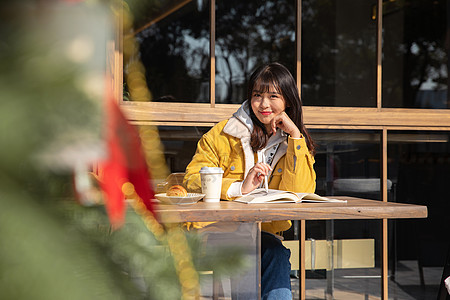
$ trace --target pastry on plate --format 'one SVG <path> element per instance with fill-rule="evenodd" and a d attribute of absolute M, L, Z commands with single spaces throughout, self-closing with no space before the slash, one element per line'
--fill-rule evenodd
<path fill-rule="evenodd" d="M 167 190 L 166 195 L 169 196 L 185 197 L 187 196 L 187 192 L 185 188 L 183 186 L 179 185 L 173 185 Z"/>

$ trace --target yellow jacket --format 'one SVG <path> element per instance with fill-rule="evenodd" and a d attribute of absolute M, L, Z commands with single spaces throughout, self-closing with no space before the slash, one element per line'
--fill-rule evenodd
<path fill-rule="evenodd" d="M 198 143 L 196 152 L 192 160 L 187 167 L 183 183 L 190 192 L 201 192 L 201 183 L 199 171 L 203 166 L 220 167 L 224 170 L 221 194 L 221 199 L 232 200 L 236 197 L 230 197 L 227 193 L 232 183 L 239 181 L 243 181 L 249 170 L 257 161 L 257 154 L 252 151 L 250 144 L 250 134 L 253 126 L 248 115 L 248 105 L 247 100 L 236 113 L 228 120 L 222 121 L 216 125 L 202 137 Z M 304 138 L 296 139 L 288 137 L 285 133 L 278 130 L 276 135 L 271 137 L 264 151 L 269 151 L 277 147 L 272 163 L 273 170 L 269 177 L 269 188 L 297 192 L 314 192 L 316 185 L 316 175 L 313 167 L 314 157 L 310 154 Z M 291 221 L 275 221 L 262 224 L 262 230 L 273 233 L 279 233 L 290 228 Z M 206 223 L 194 223 L 193 227 L 204 227 Z"/>

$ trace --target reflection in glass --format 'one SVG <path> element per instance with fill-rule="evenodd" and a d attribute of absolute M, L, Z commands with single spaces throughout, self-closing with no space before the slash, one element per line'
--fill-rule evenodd
<path fill-rule="evenodd" d="M 285 65 L 295 75 L 295 0 L 264 1 L 218 0 L 216 14 L 216 46 L 215 50 L 216 58 L 216 103 L 242 103 L 246 98 L 246 91 L 248 78 L 258 65 L 270 62 L 277 61 Z"/>
<path fill-rule="evenodd" d="M 178 172 L 185 172 L 185 170 L 195 153 L 197 147 L 197 143 L 205 132 L 211 129 L 210 127 L 192 127 L 188 126 L 184 127 L 180 126 L 159 126 L 158 129 L 159 130 L 160 138 L 164 148 L 164 153 L 169 170 L 171 173 Z"/>
<path fill-rule="evenodd" d="M 306 260 L 305 264 L 306 270 L 306 299 L 381 299 L 380 255 L 379 246 L 381 242 L 380 227 L 380 220 L 353 220 L 349 221 L 335 220 L 325 221 L 306 221 L 306 233 L 305 252 Z M 410 299 L 408 298 L 396 298 L 400 299 Z"/>
<path fill-rule="evenodd" d="M 305 105 L 328 106 L 355 106 L 372 107 L 376 106 L 376 22 L 371 16 L 376 1 L 354 1 L 350 0 L 332 1 L 306 0 L 302 2 L 302 97 Z"/>
<path fill-rule="evenodd" d="M 447 234 L 450 230 L 450 221 L 449 217 L 450 205 L 449 197 L 450 167 L 450 132 L 406 132 L 399 131 L 388 133 L 388 155 L 389 159 L 388 170 L 389 177 L 394 181 L 396 188 L 396 202 L 426 205 L 428 210 L 428 217 L 424 219 L 400 219 L 395 221 L 396 227 L 396 262 L 398 266 L 395 281 L 403 285 L 406 291 L 411 294 L 421 286 L 422 290 L 429 290 L 431 294 L 427 299 L 432 299 L 436 297 L 445 260 L 450 244 L 450 240 Z M 408 277 L 404 277 L 401 271 L 401 267 L 406 262 L 413 262 L 416 287 L 411 286 Z M 429 276 L 434 269 L 439 270 L 435 276 Z"/>
<path fill-rule="evenodd" d="M 379 287 L 381 283 L 380 276 L 380 261 L 381 257 L 379 249 L 381 241 L 380 220 L 335 220 L 333 221 L 306 221 L 306 230 L 307 245 L 306 253 L 316 251 L 315 258 L 308 257 L 312 262 L 307 262 L 307 266 L 314 261 L 316 268 L 307 269 L 306 292 L 307 298 L 329 299 L 351 299 L 380 297 L 380 289 L 371 286 Z M 316 193 L 323 195 L 343 195 L 376 200 L 380 200 L 380 131 L 344 130 L 311 130 L 312 136 L 318 145 L 315 166 L 317 177 L 317 184 Z M 335 253 L 331 260 L 329 253 Z M 335 268 L 328 268 L 332 263 Z M 326 264 L 320 263 L 325 260 Z"/>
<path fill-rule="evenodd" d="M 383 107 L 425 108 L 444 109 L 450 106 L 449 97 L 447 92 L 449 83 L 448 75 L 449 67 L 448 57 L 450 38 L 450 24 L 449 20 L 450 8 L 450 2 L 445 0 L 427 1 L 383 1 L 383 16 L 384 32 L 383 55 Z"/>
<path fill-rule="evenodd" d="M 140 43 L 140 53 L 142 62 L 145 66 L 148 85 L 153 97 L 152 101 L 177 102 L 209 102 L 209 79 L 210 75 L 209 62 L 209 6 L 207 1 L 162 1 L 161 6 L 155 2 L 150 2 L 145 5 L 133 8 L 138 11 L 135 27 L 136 37 Z M 126 73 L 126 65 L 123 69 Z"/>
<path fill-rule="evenodd" d="M 316 191 L 321 194 L 332 195 L 345 194 L 346 196 L 350 192 L 359 193 L 360 197 L 371 199 L 379 199 L 379 183 L 374 182 L 380 178 L 380 132 L 376 131 L 340 130 L 312 130 L 311 133 L 318 146 L 315 158 L 316 161 L 315 168 L 317 175 L 317 186 Z M 358 192 L 357 185 L 361 186 L 362 195 Z M 363 193 L 363 186 L 367 191 Z M 372 188 L 368 189 L 368 183 Z"/>

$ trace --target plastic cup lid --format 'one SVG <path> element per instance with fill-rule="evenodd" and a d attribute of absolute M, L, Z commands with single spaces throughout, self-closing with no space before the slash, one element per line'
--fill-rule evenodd
<path fill-rule="evenodd" d="M 211 174 L 224 173 L 223 169 L 219 167 L 202 167 L 200 171 L 198 172 L 205 174 Z"/>

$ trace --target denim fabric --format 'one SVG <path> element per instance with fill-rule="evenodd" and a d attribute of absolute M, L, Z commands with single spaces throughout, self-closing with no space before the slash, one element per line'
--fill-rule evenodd
<path fill-rule="evenodd" d="M 274 299 L 279 300 L 291 300 L 292 298 L 290 276 L 291 265 L 289 261 L 290 255 L 290 250 L 284 247 L 280 240 L 275 236 L 266 232 L 261 232 L 261 295 L 263 300 L 270 300 Z"/>
<path fill-rule="evenodd" d="M 285 300 L 291 300 L 292 298 L 292 291 L 286 288 L 278 288 L 280 289 L 276 289 L 272 290 L 266 294 L 262 297 L 262 300 Z"/>

